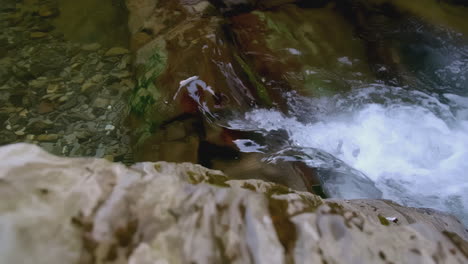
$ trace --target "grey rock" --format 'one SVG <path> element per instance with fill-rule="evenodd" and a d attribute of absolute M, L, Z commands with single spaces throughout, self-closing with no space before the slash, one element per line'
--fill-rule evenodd
<path fill-rule="evenodd" d="M 33 145 L 17 144 L 0 148 L 0 229 L 9 231 L 0 233 L 0 263 L 46 264 L 63 263 L 116 263 L 115 255 L 121 263 L 141 264 L 146 263 L 370 263 L 467 263 L 468 257 L 465 252 L 467 232 L 454 218 L 434 211 L 428 214 L 424 211 L 378 201 L 363 201 L 323 200 L 313 194 L 294 191 L 283 186 L 258 180 L 231 180 L 221 172 L 206 169 L 200 166 L 187 163 L 176 164 L 163 162 L 136 164 L 130 167 L 100 159 L 74 159 L 51 156 Z M 389 223 L 379 217 L 382 213 L 404 218 L 410 216 L 414 220 Z"/>

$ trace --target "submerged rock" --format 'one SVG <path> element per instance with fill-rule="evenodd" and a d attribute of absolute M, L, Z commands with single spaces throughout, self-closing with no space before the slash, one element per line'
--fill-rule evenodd
<path fill-rule="evenodd" d="M 467 263 L 466 251 L 468 233 L 454 217 L 430 210 L 408 208 L 383 200 L 323 200 L 311 193 L 294 191 L 283 186 L 258 180 L 231 180 L 221 172 L 188 163 L 176 164 L 162 162 L 154 163 L 141 163 L 128 167 L 99 159 L 76 159 L 55 157 L 32 145 L 16 144 L 0 148 L 0 263 L 130 263 L 134 264 L 153 263 L 387 263 Z"/>

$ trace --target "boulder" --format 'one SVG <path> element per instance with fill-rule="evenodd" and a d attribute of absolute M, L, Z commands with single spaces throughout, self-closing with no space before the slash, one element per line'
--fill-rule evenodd
<path fill-rule="evenodd" d="M 130 98 L 130 113 L 128 124 L 133 134 L 135 160 L 160 160 L 154 149 L 161 149 L 162 141 L 158 141 L 158 132 L 167 133 L 163 130 L 173 122 L 196 118 L 200 124 L 204 120 L 217 121 L 223 113 L 235 110 L 246 110 L 255 105 L 267 106 L 271 104 L 270 95 L 249 68 L 242 60 L 225 30 L 225 20 L 220 16 L 210 13 L 210 4 L 203 1 L 162 1 L 155 3 L 144 1 L 128 0 L 130 25 L 135 56 L 134 64 L 136 69 L 137 85 Z M 198 128 L 199 132 L 189 136 L 202 140 L 205 132 Z M 149 13 L 143 7 L 152 8 Z M 174 157 L 171 161 L 183 159 Z"/>
<path fill-rule="evenodd" d="M 177 164 L 162 162 L 136 164 L 130 167 L 100 159 L 82 158 L 76 159 L 55 157 L 32 145 L 17 144 L 0 147 L 0 263 L 42 264 L 67 263 L 129 263 L 133 264 L 156 263 L 390 263 L 466 263 L 468 259 L 467 247 L 468 231 L 453 217 L 439 212 L 405 207 L 387 201 L 375 200 L 324 200 L 310 193 L 295 191 L 284 186 L 259 180 L 232 180 L 221 172 L 186 163 Z"/>

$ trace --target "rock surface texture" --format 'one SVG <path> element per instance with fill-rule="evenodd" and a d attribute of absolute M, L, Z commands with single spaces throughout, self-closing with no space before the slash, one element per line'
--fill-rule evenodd
<path fill-rule="evenodd" d="M 48 263 L 128 263 L 135 264 L 158 263 L 457 263 L 468 263 L 468 233 L 455 218 L 435 211 L 402 207 L 389 201 L 375 200 L 323 200 L 313 194 L 294 191 L 283 186 L 261 181 L 231 180 L 222 173 L 187 163 L 141 163 L 128 167 L 99 159 L 76 159 L 54 157 L 34 145 L 16 144 L 0 148 L 0 263 Z"/>

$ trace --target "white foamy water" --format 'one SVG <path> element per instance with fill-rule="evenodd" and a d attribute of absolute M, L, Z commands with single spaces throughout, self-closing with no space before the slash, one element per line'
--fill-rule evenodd
<path fill-rule="evenodd" d="M 323 151 L 369 177 L 386 198 L 411 206 L 434 208 L 455 214 L 467 224 L 468 220 L 468 98 L 450 94 L 439 96 L 416 91 L 408 91 L 402 88 L 375 85 L 360 90 L 356 93 L 331 98 L 313 99 L 302 99 L 292 105 L 293 110 L 289 118 L 275 110 L 257 110 L 247 113 L 244 118 L 231 122 L 232 126 L 239 129 L 257 129 L 268 135 L 268 131 L 279 130 L 286 130 L 292 146 L 305 150 L 311 148 Z M 314 163 L 319 169 L 324 164 Z M 329 163 L 336 162 L 330 157 Z M 348 174 L 354 173 L 351 169 Z M 351 185 L 347 188 L 356 188 Z"/>

